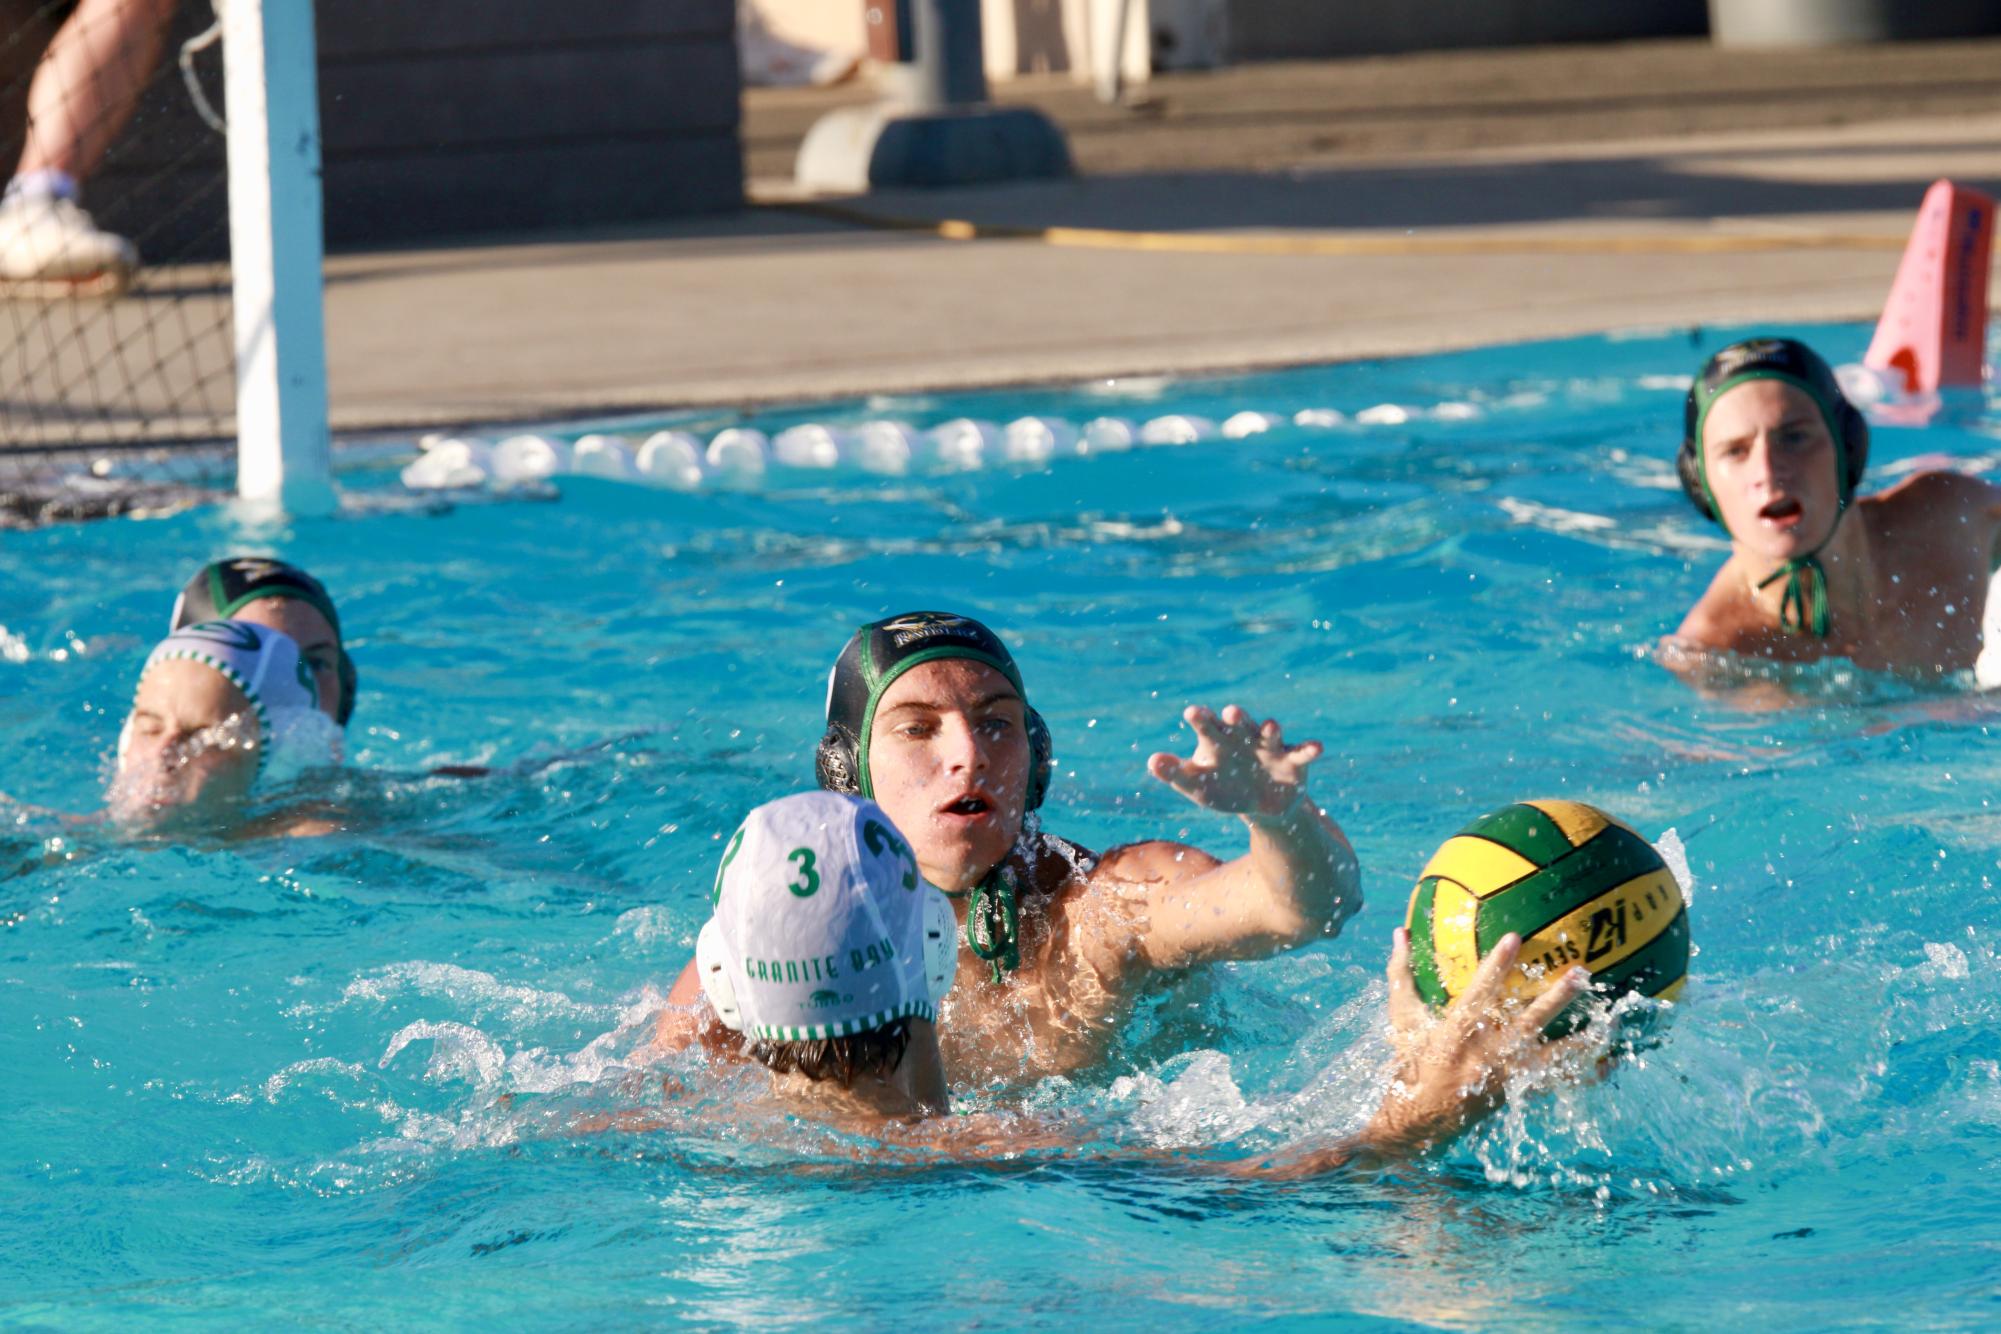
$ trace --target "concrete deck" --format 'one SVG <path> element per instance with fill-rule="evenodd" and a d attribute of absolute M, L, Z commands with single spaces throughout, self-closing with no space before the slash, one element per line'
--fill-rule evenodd
<path fill-rule="evenodd" d="M 329 381 L 336 428 L 350 431 L 452 426 L 699 405 L 732 406 L 839 395 L 1354 358 L 1639 326 L 1872 317 L 1881 305 L 1922 190 L 1939 175 L 2001 189 L 2001 42 L 1753 56 L 1674 42 L 1257 67 L 1157 81 L 1143 111 L 1105 109 L 1066 85 L 1014 88 L 1068 125 L 1083 174 L 1067 182 L 856 200 L 878 215 L 1238 238 L 1250 253 L 1083 247 L 1023 239 L 965 241 L 847 225 L 768 208 L 625 235 L 334 257 L 328 264 Z M 860 93 L 752 93 L 746 108 L 746 156 L 761 199 L 782 201 L 790 146 L 818 112 Z M 1320 253 L 1256 253 L 1275 239 Z"/>

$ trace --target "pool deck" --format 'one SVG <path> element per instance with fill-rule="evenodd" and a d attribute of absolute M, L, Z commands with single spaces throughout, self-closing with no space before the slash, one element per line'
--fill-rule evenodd
<path fill-rule="evenodd" d="M 2001 191 L 2001 41 L 1762 56 L 1712 51 L 1704 42 L 1670 42 L 1260 66 L 1156 80 L 1139 111 L 1099 107 L 1084 91 L 1049 81 L 1008 87 L 1005 98 L 1039 104 L 1067 127 L 1081 172 L 1069 181 L 932 192 L 905 191 L 843 202 L 887 220 L 961 219 L 1002 229 L 1105 228 L 1168 238 L 953 239 L 796 213 L 784 171 L 800 133 L 824 109 L 864 99 L 858 90 L 752 92 L 746 99 L 745 147 L 757 208 L 625 234 L 335 256 L 327 264 L 330 385 L 335 427 L 353 433 L 1161 372 L 1216 370 L 1431 351 L 1497 341 L 1706 323 L 1870 318 L 1880 309 L 1922 190 L 1938 176 Z"/>

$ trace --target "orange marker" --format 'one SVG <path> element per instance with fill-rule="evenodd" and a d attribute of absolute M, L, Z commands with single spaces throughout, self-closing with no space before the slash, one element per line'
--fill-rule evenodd
<path fill-rule="evenodd" d="M 1928 392 L 1945 387 L 1978 386 L 1982 380 L 1988 309 L 1988 285 L 1996 201 L 1982 193 L 1941 179 L 1927 191 L 1882 315 L 1864 360 L 1866 366 L 1899 375 L 1907 393 Z"/>

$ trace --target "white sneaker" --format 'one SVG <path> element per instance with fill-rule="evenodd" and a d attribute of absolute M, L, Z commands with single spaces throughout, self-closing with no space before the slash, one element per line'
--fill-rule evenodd
<path fill-rule="evenodd" d="M 31 295 L 115 295 L 125 290 L 139 261 L 135 247 L 124 238 L 99 229 L 85 210 L 69 199 L 41 192 L 17 191 L 0 200 L 0 291 L 24 292 Z"/>

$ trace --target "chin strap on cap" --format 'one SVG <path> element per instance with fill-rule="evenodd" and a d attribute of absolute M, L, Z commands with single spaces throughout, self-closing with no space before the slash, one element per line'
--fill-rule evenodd
<path fill-rule="evenodd" d="M 1005 973 L 1019 968 L 1019 929 L 1017 895 L 1010 870 L 1005 865 L 997 868 L 969 891 L 962 891 L 951 897 L 970 897 L 965 933 L 967 945 L 977 957 L 991 966 L 993 982 L 1003 982 Z"/>
<path fill-rule="evenodd" d="M 1826 573 L 1818 558 L 1817 551 L 1787 561 L 1755 586 L 1761 590 L 1782 579 L 1786 580 L 1780 608 L 1780 625 L 1790 633 L 1808 633 L 1824 639 L 1830 633 L 1830 619 L 1826 587 Z"/>

